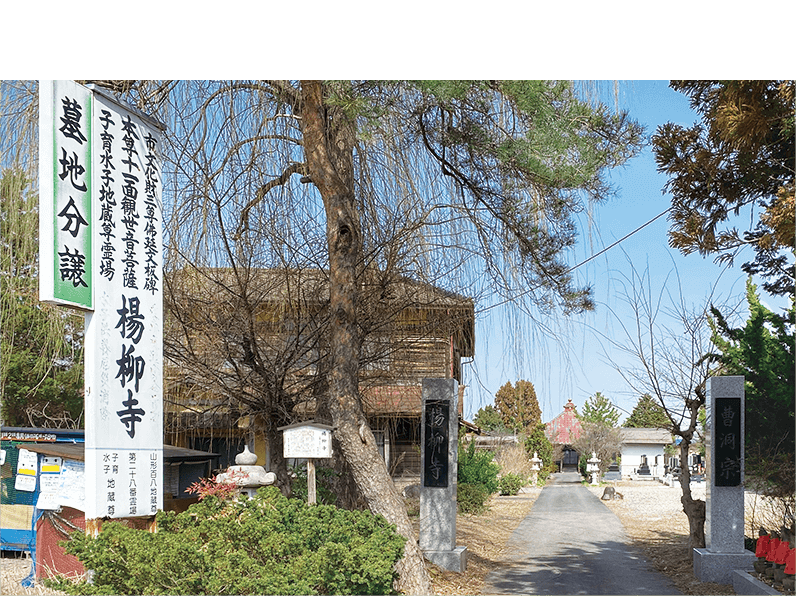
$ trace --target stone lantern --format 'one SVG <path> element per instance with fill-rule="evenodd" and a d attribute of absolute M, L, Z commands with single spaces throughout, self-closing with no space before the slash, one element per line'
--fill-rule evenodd
<path fill-rule="evenodd" d="M 602 461 L 596 456 L 596 452 L 592 452 L 592 457 L 587 462 L 587 472 L 591 474 L 591 484 L 595 486 L 599 484 L 599 463 Z"/>
<path fill-rule="evenodd" d="M 257 455 L 249 451 L 247 444 L 243 451 L 236 456 L 235 461 L 236 465 L 230 466 L 226 472 L 218 475 L 215 481 L 220 484 L 233 485 L 239 487 L 241 493 L 246 494 L 249 498 L 253 498 L 260 487 L 274 484 L 276 481 L 276 475 L 272 472 L 266 472 L 265 467 L 255 465 L 257 460 Z"/>
<path fill-rule="evenodd" d="M 534 457 L 530 458 L 531 470 L 530 482 L 532 486 L 536 486 L 538 478 L 538 473 L 541 469 L 541 465 L 542 461 L 538 456 L 537 452 L 534 452 Z"/>

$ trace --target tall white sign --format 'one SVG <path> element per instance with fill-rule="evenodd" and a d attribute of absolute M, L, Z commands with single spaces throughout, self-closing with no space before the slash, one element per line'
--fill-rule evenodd
<path fill-rule="evenodd" d="M 72 122 L 79 111 L 87 126 L 81 132 L 86 146 L 87 204 L 65 202 L 56 187 L 53 230 L 89 229 L 87 260 L 88 301 L 82 304 L 55 297 L 56 302 L 87 309 L 85 340 L 85 511 L 87 519 L 148 516 L 163 508 L 163 435 L 162 350 L 163 317 L 160 125 L 150 118 L 122 104 L 105 92 L 61 81 L 41 82 L 42 99 L 52 102 L 56 132 L 68 105 Z M 69 160 L 72 146 L 61 148 L 56 134 L 55 156 Z M 58 273 L 58 260 L 53 256 L 55 281 L 64 276 L 63 269 Z M 42 159 L 42 180 L 50 169 Z M 73 96 L 81 97 L 78 110 L 72 102 Z M 46 247 L 42 244 L 41 261 L 47 258 Z M 76 136 L 73 123 L 64 129 Z M 42 193 L 42 206 L 49 199 Z"/>

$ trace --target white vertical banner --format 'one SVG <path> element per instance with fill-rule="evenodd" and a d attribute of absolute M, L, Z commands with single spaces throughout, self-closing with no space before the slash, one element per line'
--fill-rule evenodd
<path fill-rule="evenodd" d="M 40 300 L 86 310 L 85 355 L 85 407 L 86 415 L 85 508 L 86 518 L 148 516 L 163 508 L 163 417 L 162 358 L 163 313 L 160 124 L 99 89 L 90 89 L 71 81 L 40 81 Z"/>
<path fill-rule="evenodd" d="M 93 187 L 92 215 L 94 274 L 94 310 L 86 315 L 85 357 L 86 437 L 85 443 L 86 519 L 148 516 L 163 508 L 163 420 L 162 347 L 163 325 L 161 161 L 160 152 L 160 125 L 146 116 L 118 103 L 112 96 L 93 89 L 92 161 Z"/>

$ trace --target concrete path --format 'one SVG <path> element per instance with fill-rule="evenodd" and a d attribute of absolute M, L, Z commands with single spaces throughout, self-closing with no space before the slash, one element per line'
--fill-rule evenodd
<path fill-rule="evenodd" d="M 681 594 L 667 577 L 653 570 L 640 553 L 633 549 L 617 516 L 585 487 L 580 484 L 581 476 L 576 472 L 565 472 L 554 475 L 553 480 L 541 492 L 528 516 L 524 519 L 509 540 L 507 547 L 509 568 L 491 572 L 485 580 L 484 594 L 539 594 L 554 595 L 577 594 L 658 595 Z"/>

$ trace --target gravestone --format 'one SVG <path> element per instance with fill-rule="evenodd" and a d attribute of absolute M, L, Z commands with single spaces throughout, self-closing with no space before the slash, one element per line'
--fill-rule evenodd
<path fill-rule="evenodd" d="M 458 419 L 458 382 L 454 379 L 422 379 L 421 456 L 420 521 L 419 544 L 426 558 L 442 568 L 464 573 L 466 567 L 466 547 L 456 547 Z"/>
<path fill-rule="evenodd" d="M 706 443 L 707 469 L 705 538 L 706 549 L 694 549 L 693 567 L 695 575 L 699 580 L 726 584 L 732 583 L 732 570 L 753 570 L 754 554 L 744 548 L 744 414 L 745 400 L 743 375 L 708 378 L 706 399 L 708 428 Z"/>
<path fill-rule="evenodd" d="M 603 480 L 608 481 L 621 480 L 621 472 L 620 467 L 616 461 L 612 461 L 603 477 Z"/>

